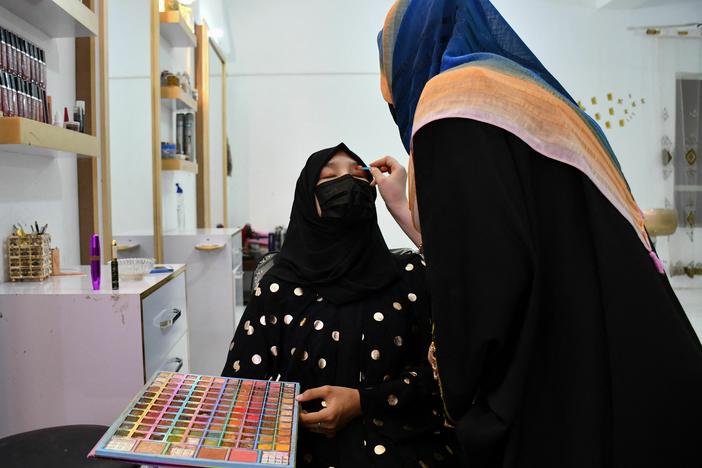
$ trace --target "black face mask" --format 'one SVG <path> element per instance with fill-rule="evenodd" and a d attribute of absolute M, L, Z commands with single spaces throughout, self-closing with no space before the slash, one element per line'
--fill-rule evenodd
<path fill-rule="evenodd" d="M 322 218 L 346 220 L 350 222 L 373 219 L 375 214 L 374 189 L 367 183 L 348 174 L 317 186 L 315 190 L 315 194 L 320 205 Z"/>

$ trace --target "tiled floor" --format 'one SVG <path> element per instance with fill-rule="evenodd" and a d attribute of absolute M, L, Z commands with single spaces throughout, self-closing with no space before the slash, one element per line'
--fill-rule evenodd
<path fill-rule="evenodd" d="M 699 337 L 702 337 L 702 289 L 676 289 L 676 293 L 691 322 Z"/>

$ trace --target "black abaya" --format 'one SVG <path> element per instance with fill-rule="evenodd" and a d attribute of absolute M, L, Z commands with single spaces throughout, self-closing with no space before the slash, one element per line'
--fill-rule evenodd
<path fill-rule="evenodd" d="M 445 404 L 450 417 L 457 422 L 457 435 L 464 450 L 465 466 L 517 468 L 653 467 L 690 468 L 702 466 L 702 348 L 665 276 L 658 273 L 634 230 L 583 173 L 540 155 L 515 136 L 494 126 L 464 119 L 443 119 L 425 126 L 414 137 L 414 160 L 418 202 L 432 302 L 438 363 Z"/>
<path fill-rule="evenodd" d="M 428 296 L 425 289 L 425 268 L 420 255 L 409 254 L 389 259 L 403 275 L 389 287 L 352 303 L 334 304 L 312 289 L 265 275 L 256 289 L 237 330 L 223 372 L 223 376 L 300 381 L 302 390 L 329 385 L 359 389 L 363 414 L 330 439 L 301 428 L 298 449 L 298 467 L 323 468 L 394 467 L 457 467 L 453 431 L 444 431 L 440 399 L 426 355 L 431 337 Z M 320 401 L 302 404 L 307 411 L 320 411 Z"/>

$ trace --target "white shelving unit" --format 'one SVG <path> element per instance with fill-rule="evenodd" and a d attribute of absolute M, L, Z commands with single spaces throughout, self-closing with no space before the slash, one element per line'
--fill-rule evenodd
<path fill-rule="evenodd" d="M 97 36 L 99 29 L 97 15 L 78 0 L 0 0 L 0 6 L 6 9 L 34 26 L 52 38 L 82 37 Z"/>
<path fill-rule="evenodd" d="M 172 47 L 180 47 L 195 48 L 197 44 L 196 36 L 184 19 L 180 12 L 176 11 L 166 11 L 160 13 L 160 31 L 161 37 L 165 39 Z"/>

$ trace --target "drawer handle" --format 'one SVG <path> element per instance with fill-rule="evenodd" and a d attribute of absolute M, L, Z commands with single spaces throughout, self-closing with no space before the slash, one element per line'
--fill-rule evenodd
<path fill-rule="evenodd" d="M 171 372 L 176 372 L 180 371 L 183 366 L 184 362 L 182 358 L 176 357 L 172 359 L 171 359 L 165 363 L 164 367 L 165 367 L 172 364 L 176 364 L 176 365 L 175 369 Z M 168 369 L 164 369 L 162 370 L 166 370 Z"/>
<path fill-rule="evenodd" d="M 182 311 L 177 308 L 172 308 L 170 309 L 166 309 L 159 313 L 154 320 L 154 324 L 157 325 L 160 329 L 164 330 L 172 327 L 175 323 L 182 315 Z"/>
<path fill-rule="evenodd" d="M 226 244 L 197 244 L 194 248 L 200 251 L 213 251 L 220 250 L 224 249 L 225 245 Z"/>

